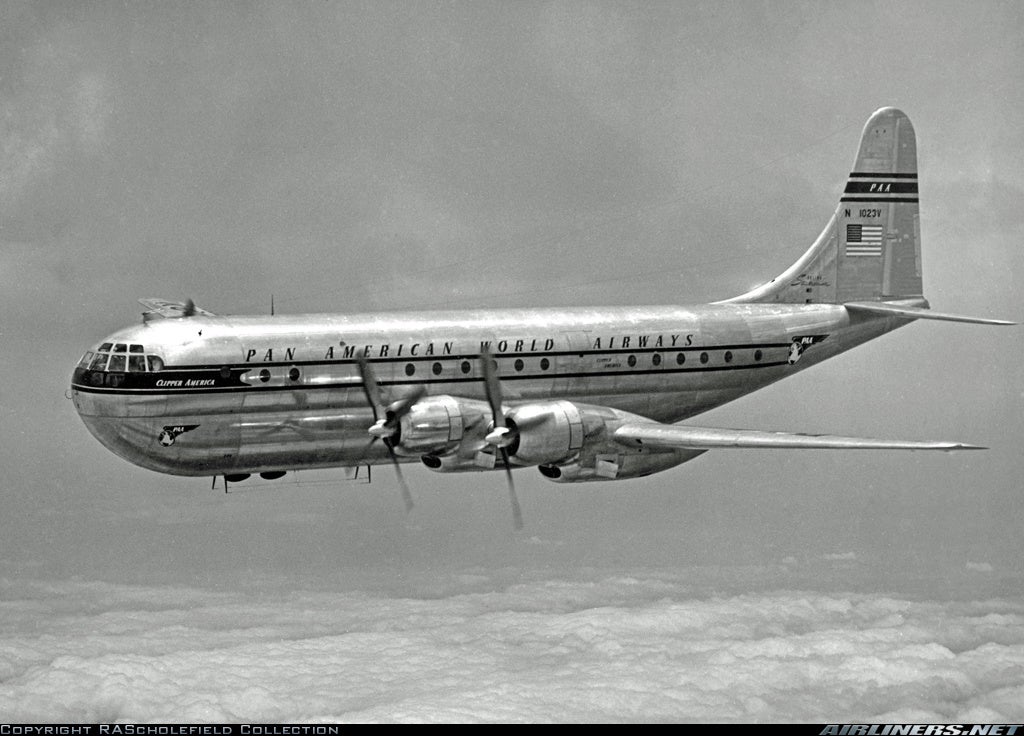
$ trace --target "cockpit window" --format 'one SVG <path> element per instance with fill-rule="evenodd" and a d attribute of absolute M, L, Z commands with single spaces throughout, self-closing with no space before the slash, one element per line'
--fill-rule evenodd
<path fill-rule="evenodd" d="M 138 344 L 114 343 L 103 343 L 95 353 L 89 351 L 82 359 L 80 366 L 93 371 L 122 372 L 155 372 L 163 369 L 163 361 L 160 357 L 153 355 L 145 355 L 145 346 Z"/>

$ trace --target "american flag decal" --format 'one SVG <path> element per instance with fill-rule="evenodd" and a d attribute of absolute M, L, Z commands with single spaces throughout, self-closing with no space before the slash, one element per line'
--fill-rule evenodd
<path fill-rule="evenodd" d="M 869 257 L 882 255 L 883 226 L 855 224 L 851 223 L 846 225 L 846 257 Z"/>

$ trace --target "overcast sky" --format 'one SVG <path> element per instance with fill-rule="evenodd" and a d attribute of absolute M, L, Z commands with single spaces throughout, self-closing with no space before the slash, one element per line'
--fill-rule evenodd
<path fill-rule="evenodd" d="M 880 717 L 1021 721 L 1024 696 L 1023 502 L 1024 329 L 917 323 L 698 419 L 702 424 L 899 438 L 950 439 L 991 446 L 990 451 L 957 455 L 724 450 L 647 479 L 614 484 L 553 485 L 531 470 L 516 473 L 527 529 L 514 535 L 501 475 L 442 476 L 414 466 L 405 471 L 418 504 L 407 518 L 390 468 L 379 468 L 370 486 L 324 472 L 224 496 L 205 480 L 167 477 L 126 464 L 92 439 L 64 396 L 74 362 L 105 334 L 139 319 L 138 297 L 189 298 L 216 313 L 284 312 L 703 302 L 730 297 L 780 273 L 808 247 L 835 207 L 868 115 L 885 104 L 905 109 L 918 131 L 925 293 L 938 310 L 1024 320 L 1019 285 L 1024 272 L 1024 7 L 1017 3 L 571 2 L 0 3 L 0 505 L 0 720 L 225 718 L 395 720 L 817 720 Z M 309 692 L 308 680 L 328 670 L 328 690 Z M 852 681 L 807 675 L 841 666 Z M 366 697 L 331 695 L 350 686 Z"/>

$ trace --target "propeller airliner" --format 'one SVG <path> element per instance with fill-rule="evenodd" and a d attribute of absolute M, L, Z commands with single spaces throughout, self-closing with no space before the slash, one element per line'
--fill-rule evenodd
<path fill-rule="evenodd" d="M 73 403 L 91 433 L 106 447 L 132 463 L 158 472 L 239 482 L 255 474 L 273 480 L 295 469 L 395 465 L 407 507 L 413 503 L 401 474 L 401 463 L 418 462 L 439 473 L 502 469 L 507 474 L 516 526 L 522 526 L 510 470 L 535 466 L 546 479 L 562 483 L 625 480 L 664 471 L 716 448 L 943 450 L 982 449 L 965 443 L 927 440 L 889 440 L 744 429 L 709 428 L 680 423 L 919 319 L 1003 325 L 1015 323 L 935 312 L 924 297 L 915 133 L 907 115 L 892 107 L 879 109 L 867 121 L 845 190 L 825 228 L 804 255 L 778 277 L 740 296 L 706 305 L 251 316 L 217 316 L 192 304 L 144 298 L 143 322 L 118 331 L 91 347 L 74 370 L 71 386 Z"/>

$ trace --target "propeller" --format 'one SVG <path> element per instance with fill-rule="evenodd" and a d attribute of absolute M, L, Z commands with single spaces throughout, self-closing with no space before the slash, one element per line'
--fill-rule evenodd
<path fill-rule="evenodd" d="M 502 397 L 500 381 L 497 371 L 497 365 L 488 346 L 484 345 L 481 354 L 482 373 L 485 385 L 485 393 L 492 412 L 493 426 L 485 437 L 485 441 L 496 448 L 500 454 L 505 467 L 515 530 L 523 530 L 522 513 L 515 489 L 507 447 L 515 441 L 517 434 L 515 427 L 509 427 L 501 407 Z"/>
<path fill-rule="evenodd" d="M 378 381 L 367 359 L 362 356 L 356 356 L 363 390 L 368 403 L 373 411 L 374 423 L 367 431 L 372 437 L 366 449 L 370 448 L 377 439 L 381 440 L 387 449 L 395 469 L 407 513 L 412 510 L 414 503 L 400 466 L 400 462 L 394 450 L 400 427 L 400 421 L 424 395 L 426 391 L 425 387 L 419 385 L 408 395 L 385 407 L 381 399 Z"/>

